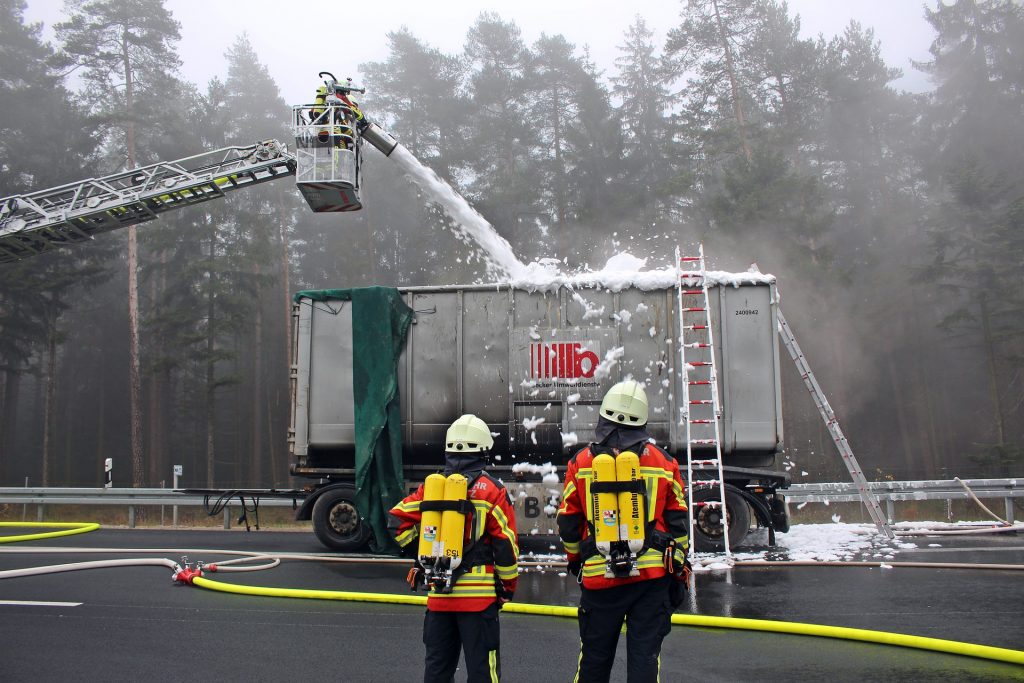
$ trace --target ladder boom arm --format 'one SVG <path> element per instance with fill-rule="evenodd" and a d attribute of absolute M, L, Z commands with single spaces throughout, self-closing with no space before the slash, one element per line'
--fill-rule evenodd
<path fill-rule="evenodd" d="M 97 234 L 155 219 L 158 215 L 179 207 L 195 204 L 221 197 L 234 190 L 283 177 L 292 177 L 295 172 L 295 158 L 281 142 L 268 140 L 248 146 L 228 147 L 169 162 L 163 162 L 37 192 L 0 199 L 0 262 L 17 261 L 64 245 L 90 240 Z"/>

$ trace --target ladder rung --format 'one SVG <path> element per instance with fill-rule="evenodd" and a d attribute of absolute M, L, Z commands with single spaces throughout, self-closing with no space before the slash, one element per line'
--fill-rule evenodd
<path fill-rule="evenodd" d="M 694 445 L 713 445 L 718 442 L 714 439 L 696 439 L 689 442 Z"/>
<path fill-rule="evenodd" d="M 713 420 L 707 419 L 695 419 L 688 421 L 692 424 L 713 424 L 714 422 Z"/>
<path fill-rule="evenodd" d="M 685 307 L 681 310 L 685 313 L 688 312 L 702 312 L 706 311 L 706 308 L 700 307 Z"/>
<path fill-rule="evenodd" d="M 694 460 L 690 462 L 691 466 L 695 466 L 716 465 L 719 463 L 718 459 L 707 459 L 703 460 Z"/>
<path fill-rule="evenodd" d="M 684 295 L 701 295 L 703 294 L 703 290 L 683 290 L 682 293 Z"/>
<path fill-rule="evenodd" d="M 689 405 L 709 405 L 713 404 L 713 401 L 708 399 L 701 400 L 693 400 L 689 401 Z"/>
<path fill-rule="evenodd" d="M 688 364 L 695 367 L 701 367 L 712 366 L 712 363 L 707 361 L 689 361 Z"/>
<path fill-rule="evenodd" d="M 692 386 L 703 385 L 710 385 L 711 383 L 710 381 L 706 380 L 700 380 L 698 381 L 690 381 L 689 380 L 688 385 Z"/>
<path fill-rule="evenodd" d="M 696 262 L 701 260 L 701 256 L 692 257 L 694 256 L 684 256 L 680 258 L 681 263 L 682 262 Z"/>
<path fill-rule="evenodd" d="M 722 483 L 718 480 L 696 480 L 691 483 L 692 487 L 701 486 L 716 486 Z"/>
<path fill-rule="evenodd" d="M 684 348 L 710 348 L 710 344 L 694 342 L 695 343 L 683 344 Z"/>
<path fill-rule="evenodd" d="M 694 507 L 721 507 L 722 503 L 719 501 L 698 501 L 693 503 Z"/>
<path fill-rule="evenodd" d="M 686 325 L 682 327 L 685 330 L 704 330 L 708 329 L 708 326 L 704 325 Z"/>

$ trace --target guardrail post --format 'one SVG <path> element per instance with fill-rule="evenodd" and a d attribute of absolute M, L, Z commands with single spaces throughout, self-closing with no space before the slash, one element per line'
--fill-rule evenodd
<path fill-rule="evenodd" d="M 44 513 L 45 505 L 40 503 L 37 507 L 37 522 L 44 522 Z"/>
<path fill-rule="evenodd" d="M 887 520 L 889 524 L 894 523 L 895 519 L 895 505 L 894 501 L 889 497 L 886 501 L 886 508 Z"/>
<path fill-rule="evenodd" d="M 1004 500 L 1005 506 L 1005 520 L 1010 524 L 1014 524 L 1014 508 L 1013 501 L 1012 497 L 1007 496 Z"/>
<path fill-rule="evenodd" d="M 229 506 L 224 506 L 224 513 L 223 528 L 226 530 L 230 530 L 231 523 L 230 510 Z"/>
<path fill-rule="evenodd" d="M 134 506 L 129 506 L 128 511 L 128 527 L 134 529 L 135 527 L 135 510 Z"/>

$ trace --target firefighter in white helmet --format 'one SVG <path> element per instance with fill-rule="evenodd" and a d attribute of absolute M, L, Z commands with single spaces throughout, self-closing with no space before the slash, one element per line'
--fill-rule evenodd
<path fill-rule="evenodd" d="M 432 474 L 422 486 L 391 509 L 391 527 L 402 549 L 419 547 L 416 566 L 409 573 L 408 581 L 414 590 L 425 583 L 429 589 L 423 637 L 426 648 L 424 683 L 452 682 L 461 649 L 464 653 L 469 681 L 499 681 L 500 671 L 498 614 L 501 606 L 512 598 L 518 578 L 518 552 L 516 520 L 512 502 L 503 484 L 485 472 L 487 455 L 494 443 L 488 424 L 469 413 L 456 419 L 446 432 L 444 474 Z M 454 534 L 445 516 L 465 514 Z M 459 557 L 457 567 L 452 568 L 451 556 Z"/>
<path fill-rule="evenodd" d="M 570 572 L 581 585 L 579 620 L 581 652 L 576 680 L 585 683 L 609 680 L 622 623 L 627 620 L 627 679 L 632 683 L 658 681 L 661 643 L 671 628 L 671 614 L 680 603 L 689 577 L 687 511 L 683 484 L 677 460 L 652 443 L 646 428 L 649 404 L 643 385 L 631 379 L 612 385 L 601 403 L 595 441 L 578 452 L 569 462 L 565 476 L 562 503 L 557 516 L 559 533 L 567 554 Z M 635 479 L 625 482 L 620 479 L 602 489 L 640 497 L 643 514 L 642 546 L 632 557 L 632 563 L 616 563 L 599 552 L 595 525 L 609 524 L 608 516 L 594 520 L 593 488 L 597 487 L 595 459 L 609 454 L 615 461 L 638 460 Z M 612 512 L 612 524 L 618 524 Z"/>

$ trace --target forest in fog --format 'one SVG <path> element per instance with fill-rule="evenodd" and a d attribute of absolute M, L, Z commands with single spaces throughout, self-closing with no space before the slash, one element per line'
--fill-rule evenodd
<path fill-rule="evenodd" d="M 928 75 L 931 88 L 915 95 L 893 87 L 901 71 L 884 62 L 872 28 L 852 23 L 839 35 L 801 38 L 799 19 L 781 0 L 692 0 L 679 2 L 678 21 L 659 42 L 641 16 L 622 28 L 615 70 L 599 72 L 585 51 L 553 30 L 528 44 L 516 24 L 492 12 L 479 15 L 456 54 L 433 48 L 430 37 L 396 24 L 383 61 L 324 66 L 365 86 L 362 108 L 456 189 L 509 241 L 522 261 L 555 256 L 568 268 L 599 267 L 624 250 L 658 268 L 703 243 L 712 269 L 743 271 L 752 263 L 778 277 L 781 305 L 870 480 L 1022 475 L 1024 467 L 1024 6 L 1012 0 L 930 0 L 921 8 L 934 34 L 928 59 L 912 66 Z M 293 486 L 288 475 L 290 296 L 298 290 L 371 285 L 466 284 L 491 280 L 480 254 L 456 237 L 446 216 L 381 154 L 368 148 L 364 167 L 363 212 L 313 215 L 288 179 L 261 185 L 75 246 L 0 267 L 0 485 L 100 486 L 105 458 L 115 459 L 115 486 L 170 486 L 172 463 L 185 466 L 181 486 Z M 180 79 L 179 25 L 161 0 L 72 1 L 49 43 L 41 25 L 26 23 L 24 0 L 0 0 L 0 198 L 224 147 L 275 138 L 289 143 L 289 106 L 247 37 L 239 34 L 225 55 L 221 75 L 207 84 Z M 786 466 L 796 481 L 844 481 L 848 476 L 796 371 L 782 350 Z"/>

